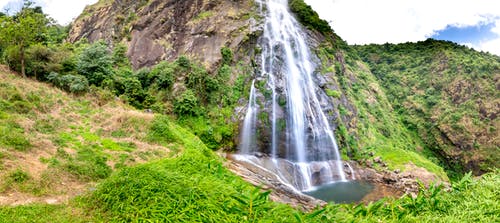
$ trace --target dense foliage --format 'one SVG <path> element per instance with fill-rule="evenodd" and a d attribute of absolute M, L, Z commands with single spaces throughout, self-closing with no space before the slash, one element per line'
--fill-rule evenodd
<path fill-rule="evenodd" d="M 313 30 L 316 30 L 325 35 L 329 35 L 333 32 L 330 26 L 327 21 L 320 19 L 318 14 L 307 4 L 302 0 L 289 0 L 289 6 L 291 10 L 297 17 L 300 22 L 304 25 Z"/>
<path fill-rule="evenodd" d="M 497 167 L 500 162 L 498 154 L 498 140 L 494 140 L 498 135 L 498 106 L 500 96 L 497 82 L 500 71 L 500 57 L 489 54 L 478 52 L 450 42 L 440 41 L 430 39 L 416 43 L 357 46 L 360 55 L 370 66 L 371 70 L 386 91 L 389 100 L 406 125 L 420 136 L 427 147 L 440 155 L 453 170 L 460 172 L 472 170 L 476 173 L 487 171 L 492 167 Z"/>
<path fill-rule="evenodd" d="M 26 52 L 29 47 L 38 43 L 48 41 L 48 36 L 44 35 L 48 32 L 48 28 L 51 24 L 51 22 L 43 13 L 41 7 L 33 7 L 33 1 L 25 0 L 23 6 L 20 11 L 13 16 L 0 16 L 0 48 L 4 48 L 0 52 L 4 51 L 4 55 L 11 66 L 15 66 L 22 74 L 24 76 L 26 76 Z"/>

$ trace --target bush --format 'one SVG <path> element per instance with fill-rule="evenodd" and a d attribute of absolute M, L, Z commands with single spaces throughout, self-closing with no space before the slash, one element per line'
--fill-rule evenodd
<path fill-rule="evenodd" d="M 341 92 L 337 90 L 326 89 L 326 94 L 331 97 L 333 97 L 339 99 L 341 96 Z"/>
<path fill-rule="evenodd" d="M 89 84 L 88 80 L 84 76 L 78 75 L 66 74 L 68 75 L 61 75 L 57 73 L 53 72 L 47 77 L 47 78 L 51 83 L 60 88 L 68 92 L 78 94 L 89 91 Z"/>
<path fill-rule="evenodd" d="M 137 78 L 129 77 L 131 78 L 126 78 L 124 81 L 124 93 L 128 98 L 128 102 L 133 106 L 138 108 L 142 108 L 142 103 L 144 100 L 145 95 L 141 85 L 141 83 Z"/>
<path fill-rule="evenodd" d="M 130 63 L 127 56 L 126 55 L 127 51 L 127 47 L 124 44 L 120 43 L 114 47 L 112 54 L 112 60 L 114 65 L 117 66 L 123 67 L 124 66 L 130 66 Z"/>
<path fill-rule="evenodd" d="M 149 75 L 149 79 L 144 81 L 149 85 L 149 83 L 154 83 L 160 89 L 165 89 L 170 90 L 172 87 L 174 83 L 174 76 L 175 70 L 173 65 L 167 62 L 161 62 L 152 69 Z"/>
<path fill-rule="evenodd" d="M 112 59 L 104 42 L 97 42 L 85 48 L 78 58 L 76 66 L 78 73 L 86 77 L 89 81 L 89 83 L 98 86 L 100 86 L 103 80 L 110 77 L 112 74 Z"/>
<path fill-rule="evenodd" d="M 191 90 L 187 90 L 179 96 L 174 102 L 174 111 L 177 115 L 182 116 L 186 115 L 189 116 L 194 116 L 199 114 L 198 101 L 197 97 L 195 95 Z"/>
<path fill-rule="evenodd" d="M 186 68 L 186 69 L 191 67 L 191 63 L 189 59 L 185 56 L 180 56 L 176 61 L 176 62 L 180 67 L 185 68 Z"/>
<path fill-rule="evenodd" d="M 232 62 L 233 58 L 233 54 L 230 48 L 226 47 L 222 47 L 224 48 L 221 48 L 222 61 L 222 65 L 230 65 Z"/>

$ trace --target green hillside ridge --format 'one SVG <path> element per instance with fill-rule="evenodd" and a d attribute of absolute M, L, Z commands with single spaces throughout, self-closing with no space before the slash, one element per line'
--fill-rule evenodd
<path fill-rule="evenodd" d="M 500 161 L 500 151 L 498 109 L 500 102 L 499 84 L 500 66 L 500 57 L 486 53 L 481 53 L 450 42 L 429 39 L 418 43 L 392 44 L 356 46 L 361 58 L 368 63 L 371 70 L 381 84 L 396 112 L 408 128 L 418 133 L 427 148 L 440 155 L 447 165 L 458 172 L 473 171 L 477 174 L 483 173 L 493 168 L 498 168 Z"/>
<path fill-rule="evenodd" d="M 327 90 L 333 91 L 332 100 L 347 100 L 351 102 L 350 107 L 341 104 L 336 108 L 340 118 L 337 122 L 337 129 L 335 133 L 346 159 L 354 159 L 366 164 L 370 159 L 369 153 L 373 153 L 382 158 L 391 170 L 399 169 L 404 171 L 410 162 L 426 169 L 444 180 L 448 180 L 443 168 L 438 165 L 439 162 L 430 151 L 424 149 L 424 145 L 420 138 L 406 127 L 395 113 L 383 90 L 379 85 L 376 78 L 369 69 L 350 48 L 336 49 L 327 43 L 318 48 L 317 53 L 323 63 L 323 73 L 332 73 L 330 85 L 339 87 L 334 89 L 327 88 Z"/>

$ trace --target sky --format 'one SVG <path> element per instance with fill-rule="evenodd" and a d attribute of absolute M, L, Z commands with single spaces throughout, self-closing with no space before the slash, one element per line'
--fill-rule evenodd
<path fill-rule="evenodd" d="M 37 6 L 41 6 L 43 9 L 43 11 L 53 18 L 60 24 L 67 25 L 82 12 L 86 5 L 90 5 L 98 1 L 96 0 L 33 0 Z M 10 9 L 10 11 L 18 11 L 22 6 L 22 0 L 0 0 L 0 9 L 3 13 L 6 9 Z"/>
<path fill-rule="evenodd" d="M 388 43 L 414 42 L 430 38 L 453 41 L 480 50 L 500 55 L 500 1 L 496 0 L 304 0 L 317 11 L 321 18 L 329 21 L 334 31 L 350 44 Z"/>
<path fill-rule="evenodd" d="M 319 13 L 320 17 L 330 22 L 335 32 L 350 44 L 388 43 L 396 43 L 420 41 L 430 38 L 453 41 L 476 49 L 500 55 L 500 0 L 494 0 L 304 0 L 309 4 Z M 44 11 L 61 24 L 68 24 L 81 13 L 85 6 L 97 2 L 97 0 L 35 0 L 38 5 L 42 6 Z M 0 0 L 0 10 L 5 11 L 6 7 L 12 10 L 20 9 L 22 0 Z"/>

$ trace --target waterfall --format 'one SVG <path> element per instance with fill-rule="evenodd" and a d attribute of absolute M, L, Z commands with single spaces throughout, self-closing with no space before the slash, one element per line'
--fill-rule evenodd
<path fill-rule="evenodd" d="M 306 35 L 299 24 L 289 11 L 287 0 L 263 0 L 259 2 L 261 6 L 261 12 L 265 14 L 264 33 L 260 42 L 262 50 L 260 65 L 260 73 L 252 83 L 248 107 L 242 127 L 240 143 L 240 158 L 261 166 L 276 174 L 281 180 L 291 185 L 296 189 L 302 191 L 313 190 L 315 186 L 336 181 L 347 181 L 336 140 L 327 118 L 322 108 L 322 104 L 329 103 L 323 90 L 318 87 L 314 80 L 315 65 L 312 61 L 310 50 L 306 42 Z"/>

